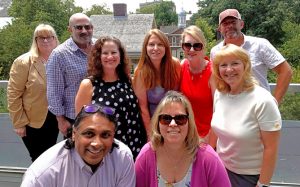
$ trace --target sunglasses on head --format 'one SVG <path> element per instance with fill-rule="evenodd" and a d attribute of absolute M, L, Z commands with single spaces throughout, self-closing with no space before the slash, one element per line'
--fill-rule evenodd
<path fill-rule="evenodd" d="M 185 125 L 187 123 L 188 119 L 188 115 L 182 114 L 175 115 L 174 117 L 170 115 L 166 114 L 163 114 L 159 115 L 159 123 L 163 125 L 169 125 L 174 118 L 176 124 L 180 126 Z"/>
<path fill-rule="evenodd" d="M 192 47 L 195 51 L 201 51 L 203 48 L 203 44 L 201 43 L 193 43 L 195 44 L 189 43 L 182 43 L 182 47 L 184 51 L 190 51 Z"/>
<path fill-rule="evenodd" d="M 74 25 L 73 27 L 77 30 L 83 30 L 83 27 L 85 30 L 89 30 L 92 29 L 92 25 Z"/>
<path fill-rule="evenodd" d="M 95 113 L 99 111 L 107 115 L 114 115 L 115 113 L 115 109 L 111 107 L 99 105 L 97 104 L 89 104 L 91 105 L 87 105 L 83 106 L 82 110 L 84 110 L 84 112 L 89 113 Z"/>

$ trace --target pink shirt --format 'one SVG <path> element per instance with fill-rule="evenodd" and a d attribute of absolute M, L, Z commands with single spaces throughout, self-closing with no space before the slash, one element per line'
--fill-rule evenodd
<path fill-rule="evenodd" d="M 224 166 L 216 153 L 209 145 L 205 144 L 201 144 L 196 154 L 194 162 L 192 164 L 192 168 L 191 187 L 215 187 L 219 186 L 226 187 L 231 187 L 230 181 L 229 181 L 227 173 Z M 136 187 L 158 187 L 157 172 L 156 153 L 151 147 L 151 143 L 147 143 L 142 149 L 137 158 L 135 163 L 136 179 Z"/>

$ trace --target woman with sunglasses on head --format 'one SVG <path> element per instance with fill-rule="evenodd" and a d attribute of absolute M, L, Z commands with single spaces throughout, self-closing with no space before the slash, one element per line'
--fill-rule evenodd
<path fill-rule="evenodd" d="M 139 111 L 139 107 L 137 98 L 132 88 L 129 72 L 129 61 L 124 47 L 119 39 L 111 36 L 103 36 L 98 39 L 93 47 L 88 60 L 88 78 L 83 80 L 80 85 L 75 101 L 75 109 L 78 114 L 80 108 L 84 105 L 92 103 L 99 103 L 106 106 L 114 107 L 116 110 L 115 116 L 118 117 L 117 129 L 115 137 L 130 147 L 133 154 L 134 158 L 137 156 L 140 150 L 147 140 L 146 133 Z"/>
<path fill-rule="evenodd" d="M 213 59 L 213 74 L 215 78 L 217 88 L 214 98 L 214 111 L 212 121 L 212 127 L 211 140 L 215 133 L 217 140 L 211 142 L 214 147 L 217 143 L 216 149 L 226 168 L 233 187 L 256 187 L 269 186 L 275 167 L 279 143 L 280 130 L 282 125 L 281 117 L 276 100 L 267 90 L 259 86 L 253 76 L 251 70 L 251 62 L 247 51 L 233 44 L 227 44 L 216 53 Z"/>
<path fill-rule="evenodd" d="M 208 136 L 210 129 L 210 124 L 212 116 L 213 110 L 213 96 L 215 89 L 215 85 L 213 81 L 212 74 L 212 63 L 209 59 L 205 54 L 206 40 L 202 31 L 198 27 L 194 26 L 190 26 L 183 30 L 182 37 L 182 48 L 184 52 L 185 58 L 181 63 L 181 78 L 180 91 L 188 98 L 192 105 L 193 110 L 195 115 L 195 121 L 197 126 L 198 134 L 207 142 L 209 137 Z"/>
<path fill-rule="evenodd" d="M 168 90 L 179 90 L 180 72 L 180 65 L 179 60 L 173 57 L 172 56 L 168 39 L 164 33 L 157 29 L 151 29 L 146 35 L 144 39 L 143 45 L 142 52 L 139 62 L 135 70 L 133 81 L 134 90 L 138 98 L 144 124 L 147 131 L 148 137 L 150 133 L 150 119 L 154 112 L 156 107 L 164 95 Z"/>
<path fill-rule="evenodd" d="M 9 114 L 12 121 L 15 133 L 21 137 L 30 155 L 32 162 L 41 154 L 50 147 L 56 143 L 58 135 L 58 126 L 56 118 L 48 109 L 48 103 L 46 93 L 46 72 L 45 67 L 49 56 L 53 50 L 59 43 L 55 30 L 52 26 L 45 24 L 39 24 L 35 29 L 33 34 L 32 43 L 30 51 L 17 58 L 13 63 L 11 67 L 7 90 L 7 97 Z"/>
<path fill-rule="evenodd" d="M 114 114 L 116 109 L 101 105 L 93 104 L 82 107 L 73 124 L 71 133 L 71 137 L 55 145 L 42 154 L 27 170 L 23 178 L 21 187 L 62 187 L 66 186 L 79 187 L 93 187 L 97 186 L 118 187 L 135 187 L 135 181 L 134 164 L 131 151 L 126 145 L 114 138 L 115 132 L 117 128 L 116 120 Z"/>
<path fill-rule="evenodd" d="M 191 105 L 187 98 L 180 93 L 175 91 L 169 91 L 160 102 L 151 120 L 152 130 L 151 137 L 151 141 L 145 145 L 139 154 L 135 162 L 136 180 L 136 187 L 181 187 L 185 186 L 190 187 L 230 187 L 230 183 L 224 166 L 215 151 L 206 143 L 201 143 L 202 140 L 199 138 L 194 119 L 194 117 Z"/>

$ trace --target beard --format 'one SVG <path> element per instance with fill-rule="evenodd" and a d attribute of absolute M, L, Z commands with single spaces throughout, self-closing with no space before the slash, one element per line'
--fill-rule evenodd
<path fill-rule="evenodd" d="M 224 33 L 224 37 L 227 39 L 235 39 L 239 37 L 241 33 L 241 32 L 235 29 L 231 29 L 233 30 L 230 30 Z"/>

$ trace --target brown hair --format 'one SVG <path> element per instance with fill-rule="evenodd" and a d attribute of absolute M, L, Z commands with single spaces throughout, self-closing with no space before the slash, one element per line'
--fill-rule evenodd
<path fill-rule="evenodd" d="M 168 39 L 165 34 L 158 29 L 151 29 L 146 35 L 144 39 L 142 53 L 138 64 L 136 70 L 135 68 L 134 79 L 132 80 L 136 80 L 138 76 L 141 76 L 146 89 L 152 88 L 156 86 L 156 83 L 157 77 L 160 78 L 161 84 L 162 87 L 168 90 L 174 89 L 177 85 L 178 82 L 180 78 L 176 70 L 176 65 L 173 58 L 172 59 L 171 51 Z M 160 68 L 161 68 L 160 75 L 157 75 L 154 66 L 151 61 L 147 53 L 147 48 L 148 42 L 150 38 L 153 34 L 154 35 L 158 37 L 163 44 L 165 48 L 165 54 L 161 61 Z"/>
<path fill-rule="evenodd" d="M 114 42 L 118 47 L 118 49 L 120 53 L 120 64 L 117 66 L 116 71 L 119 79 L 124 80 L 130 82 L 129 69 L 129 60 L 126 51 L 121 42 L 118 38 L 111 36 L 103 36 L 98 39 L 92 49 L 89 56 L 88 63 L 88 76 L 93 80 L 98 79 L 102 79 L 103 77 L 103 69 L 101 61 L 101 58 L 102 48 L 105 42 L 110 41 Z"/>

